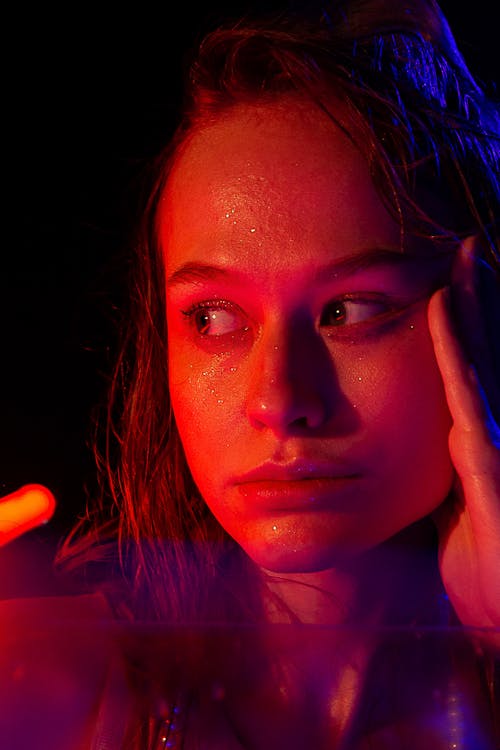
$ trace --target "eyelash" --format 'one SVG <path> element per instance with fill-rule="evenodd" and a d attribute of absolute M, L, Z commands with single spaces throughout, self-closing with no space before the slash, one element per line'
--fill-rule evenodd
<path fill-rule="evenodd" d="M 340 306 L 350 302 L 360 307 L 364 304 L 378 306 L 382 308 L 381 312 L 371 315 L 365 320 L 343 325 L 325 325 L 320 323 L 320 327 L 332 329 L 332 335 L 341 335 L 348 332 L 351 336 L 353 328 L 369 327 L 375 322 L 380 322 L 405 309 L 409 305 L 382 294 L 365 293 L 353 295 L 343 295 L 333 299 L 324 306 L 320 317 L 320 321 L 335 305 Z M 212 334 L 204 333 L 196 327 L 196 314 L 205 311 L 211 310 L 215 311 L 226 310 L 241 316 L 242 319 L 246 317 L 242 309 L 233 303 L 223 299 L 215 299 L 196 303 L 181 312 L 195 329 L 197 335 L 205 340 L 209 338 L 215 340 L 220 339 L 227 335 L 235 335 L 239 333 L 246 333 L 251 326 L 245 326 L 220 334 Z"/>
<path fill-rule="evenodd" d="M 402 305 L 395 304 L 394 300 L 384 295 L 366 293 L 362 295 L 346 295 L 333 299 L 325 305 L 321 315 L 320 324 L 323 318 L 328 311 L 350 302 L 354 305 L 362 306 L 363 304 L 377 306 L 383 310 L 370 316 L 365 320 L 338 326 L 325 324 L 323 327 L 335 329 L 339 328 L 347 328 L 350 330 L 355 326 L 369 325 L 375 320 L 378 322 L 386 316 L 393 314 L 397 310 L 401 309 Z"/>
<path fill-rule="evenodd" d="M 203 311 L 213 310 L 217 311 L 222 310 L 228 310 L 237 313 L 243 318 L 245 314 L 241 309 L 233 303 L 222 299 L 217 299 L 215 300 L 209 300 L 194 304 L 186 310 L 181 310 L 182 315 L 186 317 L 191 325 L 193 325 L 196 329 L 195 320 L 196 314 Z M 249 326 L 243 326 L 238 330 L 248 332 Z M 211 338 L 219 338 L 225 334 L 216 334 L 209 337 Z M 207 334 L 203 334 L 199 331 L 196 331 L 200 337 L 207 338 Z M 236 330 L 231 333 L 236 333 Z"/>

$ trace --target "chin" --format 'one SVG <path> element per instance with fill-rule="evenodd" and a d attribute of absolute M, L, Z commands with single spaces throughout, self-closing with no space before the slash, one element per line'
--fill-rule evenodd
<path fill-rule="evenodd" d="M 259 567 L 270 572 L 282 574 L 315 573 L 339 566 L 357 557 L 367 550 L 348 548 L 335 544 L 325 546 L 311 545 L 300 545 L 293 547 L 279 543 L 273 546 L 247 547 L 244 551 Z"/>

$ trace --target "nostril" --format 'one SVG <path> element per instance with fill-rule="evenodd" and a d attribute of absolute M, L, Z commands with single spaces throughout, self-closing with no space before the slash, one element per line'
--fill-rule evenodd
<path fill-rule="evenodd" d="M 278 388 L 267 390 L 267 393 L 249 403 L 248 415 L 253 425 L 259 429 L 266 428 L 280 431 L 299 428 L 304 429 L 314 429 L 324 422 L 326 415 L 326 407 L 319 395 L 310 391 L 299 393 L 288 384 Z"/>
<path fill-rule="evenodd" d="M 317 337 L 314 331 L 292 327 L 282 331 L 270 329 L 255 349 L 246 403 L 247 415 L 254 427 L 260 430 L 265 428 L 282 433 L 292 429 L 315 429 L 328 419 L 330 396 L 330 388 L 325 386 L 328 372 L 329 352 L 325 350 L 323 339 Z"/>

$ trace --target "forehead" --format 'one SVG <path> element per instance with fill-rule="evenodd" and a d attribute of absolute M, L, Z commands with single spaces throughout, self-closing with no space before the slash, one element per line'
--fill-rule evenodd
<path fill-rule="evenodd" d="M 273 171 L 276 179 L 294 177 L 299 173 L 317 175 L 329 173 L 332 161 L 352 164 L 354 158 L 362 172 L 366 169 L 361 156 L 350 142 L 349 135 L 341 130 L 334 120 L 311 101 L 296 97 L 289 96 L 256 104 L 246 103 L 238 104 L 227 110 L 211 123 L 194 130 L 181 149 L 171 174 L 171 183 L 181 175 L 182 179 L 196 179 L 207 172 L 215 180 L 227 180 L 230 170 L 234 169 L 237 179 L 246 176 L 251 179 Z M 338 101 L 333 108 L 333 117 L 338 115 L 341 120 L 345 119 L 345 105 Z"/>
<path fill-rule="evenodd" d="M 367 163 L 346 133 L 313 103 L 290 97 L 260 105 L 243 104 L 236 106 L 218 120 L 195 131 L 183 145 L 175 161 L 160 205 L 159 222 L 160 239 L 166 254 L 167 271 L 187 260 L 200 260 L 201 253 L 205 262 L 223 262 L 229 254 L 238 252 L 238 262 L 252 264 L 258 251 L 271 255 L 275 264 L 289 264 L 296 253 L 312 262 L 321 253 L 345 255 L 372 245 L 399 249 L 400 234 L 399 227 L 388 214 L 372 182 Z M 335 102 L 332 113 L 342 121 L 346 120 L 345 106 Z"/>

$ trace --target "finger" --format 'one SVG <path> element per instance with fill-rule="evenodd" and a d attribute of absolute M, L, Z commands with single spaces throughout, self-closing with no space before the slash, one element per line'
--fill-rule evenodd
<path fill-rule="evenodd" d="M 499 471 L 499 460 L 500 430 L 493 417 L 484 392 L 481 388 L 474 370 L 467 360 L 456 334 L 447 303 L 447 289 L 441 289 L 434 293 L 429 303 L 428 314 L 429 327 L 433 341 L 436 358 L 442 375 L 447 401 L 453 421 L 453 426 L 450 435 L 450 452 L 454 465 L 463 481 L 469 481 L 473 476 L 498 477 Z"/>
<path fill-rule="evenodd" d="M 471 363 L 486 359 L 490 356 L 489 348 L 482 321 L 481 310 L 476 290 L 479 262 L 475 237 L 468 237 L 461 245 L 457 251 L 452 269 L 450 292 L 450 310 L 466 355 Z"/>
<path fill-rule="evenodd" d="M 469 362 L 458 339 L 449 309 L 449 292 L 448 287 L 435 291 L 430 300 L 428 310 L 428 320 L 436 357 L 442 376 L 449 408 L 455 425 L 458 429 L 469 432 L 471 431 L 484 430 L 488 407 L 484 402 L 478 386 L 478 381 L 474 369 Z"/>
<path fill-rule="evenodd" d="M 475 237 L 469 237 L 462 244 L 457 253 L 453 266 L 450 293 L 450 310 L 466 355 L 470 363 L 474 365 L 481 387 L 488 396 L 488 403 L 491 411 L 500 421 L 500 395 L 498 366 L 500 354 L 498 350 L 498 331 L 500 327 L 500 282 L 497 271 L 480 256 L 481 246 Z"/>
<path fill-rule="evenodd" d="M 48 521 L 53 515 L 55 508 L 55 500 L 53 494 L 45 487 L 41 485 L 31 484 L 22 487 L 17 491 L 6 496 L 0 501 L 0 545 L 3 545 L 30 530 Z"/>

